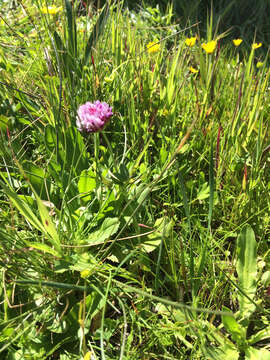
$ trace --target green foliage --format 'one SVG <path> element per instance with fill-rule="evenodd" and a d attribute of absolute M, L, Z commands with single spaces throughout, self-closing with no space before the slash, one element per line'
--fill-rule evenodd
<path fill-rule="evenodd" d="M 254 311 L 256 306 L 253 302 L 256 292 L 256 284 L 257 266 L 256 262 L 257 246 L 254 233 L 252 229 L 247 225 L 242 231 L 240 235 L 237 240 L 237 260 L 236 269 L 238 274 L 239 280 L 240 289 L 243 294 L 239 295 L 239 303 L 240 315 L 247 319 Z"/>
<path fill-rule="evenodd" d="M 211 359 L 268 358 L 269 324 L 269 170 L 269 75 L 268 60 L 261 48 L 252 49 L 252 40 L 242 32 L 243 44 L 236 48 L 231 41 L 228 27 L 222 28 L 237 3 L 218 2 L 204 17 L 205 32 L 199 27 L 184 28 L 183 24 L 193 24 L 204 2 L 181 2 L 183 21 L 177 23 L 172 4 L 165 4 L 166 12 L 150 6 L 130 11 L 120 2 L 103 2 L 99 10 L 92 1 L 56 1 L 57 11 L 50 15 L 47 1 L 27 1 L 12 5 L 4 1 L 1 5 L 5 18 L 0 24 L 3 41 L 0 51 L 0 176 L 0 265 L 2 281 L 0 287 L 0 357 L 4 359 L 104 359 Z M 115 114 L 101 133 L 80 133 L 76 126 L 77 108 L 81 104 L 94 100 L 107 101 Z M 201 45 L 216 40 L 214 51 L 206 52 Z M 197 38 L 191 47 L 185 41 L 187 37 Z M 263 41 L 258 30 L 255 42 Z M 146 46 L 151 42 L 157 44 L 151 49 Z"/>

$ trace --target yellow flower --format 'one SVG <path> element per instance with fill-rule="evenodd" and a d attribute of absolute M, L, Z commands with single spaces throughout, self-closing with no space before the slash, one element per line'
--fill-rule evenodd
<path fill-rule="evenodd" d="M 189 70 L 191 73 L 197 73 L 200 71 L 196 69 L 191 66 L 190 65 Z"/>
<path fill-rule="evenodd" d="M 149 42 L 147 45 L 148 53 L 155 53 L 159 51 L 160 49 L 160 44 L 156 42 Z"/>
<path fill-rule="evenodd" d="M 91 358 L 92 352 L 88 351 L 84 356 L 84 360 L 90 360 Z"/>
<path fill-rule="evenodd" d="M 254 50 L 261 47 L 262 45 L 262 43 L 253 43 L 252 45 L 252 49 L 254 49 Z"/>
<path fill-rule="evenodd" d="M 204 49 L 207 54 L 209 54 L 213 53 L 217 45 L 217 41 L 213 40 L 207 43 L 203 43 L 202 45 L 203 50 Z"/>
<path fill-rule="evenodd" d="M 241 44 L 243 40 L 241 39 L 234 39 L 232 40 L 234 45 L 237 47 Z"/>
<path fill-rule="evenodd" d="M 62 6 L 58 7 L 57 7 L 54 5 L 50 6 L 41 8 L 41 12 L 44 14 L 49 14 L 54 15 L 63 10 Z"/>
<path fill-rule="evenodd" d="M 192 38 L 188 38 L 185 40 L 185 44 L 190 47 L 193 47 L 195 45 L 196 41 L 196 37 L 190 37 Z"/>
<path fill-rule="evenodd" d="M 80 273 L 80 276 L 84 279 L 86 279 L 90 274 L 90 270 L 84 269 L 86 270 L 82 270 Z"/>
<path fill-rule="evenodd" d="M 257 68 L 261 68 L 264 64 L 263 62 L 258 61 L 256 65 Z"/>

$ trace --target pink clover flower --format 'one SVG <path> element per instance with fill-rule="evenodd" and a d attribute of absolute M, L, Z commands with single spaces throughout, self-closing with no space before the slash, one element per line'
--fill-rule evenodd
<path fill-rule="evenodd" d="M 106 102 L 95 101 L 94 103 L 87 102 L 79 107 L 77 112 L 77 116 L 76 123 L 78 130 L 82 132 L 96 132 L 102 130 L 113 114 L 112 109 Z"/>

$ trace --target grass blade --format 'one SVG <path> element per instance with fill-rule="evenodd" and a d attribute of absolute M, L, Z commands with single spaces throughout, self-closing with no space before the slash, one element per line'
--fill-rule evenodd
<path fill-rule="evenodd" d="M 87 45 L 85 51 L 84 61 L 84 65 L 86 65 L 89 59 L 92 49 L 93 46 L 97 43 L 98 39 L 102 33 L 103 30 L 107 21 L 109 13 L 109 3 L 107 2 L 100 14 L 92 31 L 88 40 Z"/>

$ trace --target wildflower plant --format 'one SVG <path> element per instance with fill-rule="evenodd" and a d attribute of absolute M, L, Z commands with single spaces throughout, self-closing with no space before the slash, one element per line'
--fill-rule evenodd
<path fill-rule="evenodd" d="M 185 44 L 189 47 L 193 47 L 195 45 L 197 38 L 195 37 L 189 37 L 191 38 L 187 38 L 185 41 Z"/>
<path fill-rule="evenodd" d="M 46 6 L 41 8 L 41 13 L 45 14 L 54 15 L 55 15 L 60 12 L 64 10 L 63 9 L 62 6 L 57 7 L 56 5 L 52 5 L 50 6 Z"/>
<path fill-rule="evenodd" d="M 260 61 L 259 61 L 256 63 L 256 67 L 259 68 L 263 67 L 264 63 Z"/>
<path fill-rule="evenodd" d="M 149 42 L 147 45 L 147 50 L 149 54 L 151 54 L 156 53 L 160 51 L 160 44 L 156 41 L 152 41 L 154 42 Z"/>
<path fill-rule="evenodd" d="M 212 54 L 215 50 L 217 45 L 217 41 L 216 40 L 212 40 L 212 41 L 205 43 L 204 43 L 201 45 L 204 51 L 208 54 Z"/>
<path fill-rule="evenodd" d="M 239 39 L 233 39 L 232 41 L 235 47 L 236 47 L 240 46 L 243 40 L 238 38 Z"/>
<path fill-rule="evenodd" d="M 195 74 L 199 72 L 199 70 L 194 68 L 195 67 L 190 66 L 189 69 L 190 72 Z"/>
<path fill-rule="evenodd" d="M 260 43 L 253 43 L 252 45 L 252 49 L 255 50 L 261 47 L 262 45 L 261 41 Z"/>
<path fill-rule="evenodd" d="M 98 12 L 84 6 L 90 2 L 65 0 L 63 13 L 53 31 L 47 16 L 41 15 L 32 21 L 38 31 L 42 19 L 44 35 L 38 44 L 31 38 L 17 37 L 4 22 L 0 23 L 2 34 L 12 46 L 0 49 L 3 59 L 0 65 L 0 161 L 1 165 L 0 180 L 0 260 L 1 278 L 0 293 L 1 359 L 31 359 L 56 358 L 78 360 L 85 358 L 131 359 L 150 358 L 237 360 L 241 357 L 269 359 L 269 317 L 267 292 L 270 285 L 268 260 L 269 198 L 269 125 L 269 71 L 262 52 L 254 63 L 255 49 L 241 47 L 241 63 L 234 61 L 235 45 L 213 27 L 211 17 L 204 40 L 199 36 L 188 43 L 179 24 L 171 24 L 172 13 L 162 19 L 159 8 L 145 10 L 153 18 L 149 26 L 140 15 L 123 9 L 122 2 L 109 2 Z M 16 31 L 31 31 L 33 26 L 27 14 L 33 3 L 26 0 L 24 6 L 8 12 L 10 27 L 14 10 L 17 16 L 12 20 Z M 151 47 L 146 46 L 148 38 L 162 39 L 162 46 L 155 39 Z M 257 72 L 255 63 L 259 59 L 264 65 Z"/>
<path fill-rule="evenodd" d="M 95 101 L 94 103 L 87 102 L 80 106 L 77 112 L 77 117 L 76 124 L 79 131 L 84 132 L 96 132 L 102 130 L 107 122 L 108 122 L 113 114 L 112 109 L 106 102 Z"/>

